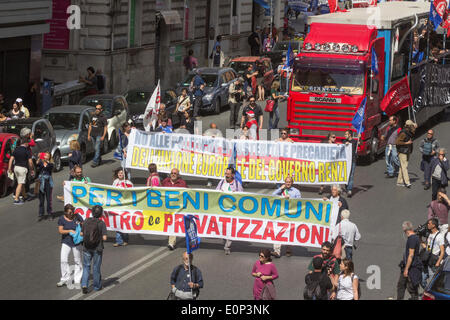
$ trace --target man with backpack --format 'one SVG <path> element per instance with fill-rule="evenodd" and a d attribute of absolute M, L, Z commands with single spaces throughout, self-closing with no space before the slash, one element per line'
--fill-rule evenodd
<path fill-rule="evenodd" d="M 308 273 L 305 277 L 305 282 L 306 286 L 303 293 L 305 300 L 328 300 L 328 291 L 333 289 L 333 285 L 327 273 L 323 272 L 324 259 L 319 256 L 315 256 L 312 261 L 311 264 L 313 268 L 313 272 Z"/>
<path fill-rule="evenodd" d="M 439 148 L 438 140 L 434 136 L 434 132 L 431 128 L 427 133 L 426 137 L 421 141 L 419 149 L 422 154 L 422 159 L 420 168 L 424 173 L 424 190 L 428 190 L 431 186 L 430 181 L 431 183 L 431 161 L 436 154 Z"/>
<path fill-rule="evenodd" d="M 412 152 L 413 144 L 413 138 L 417 125 L 413 122 L 411 120 L 407 120 L 405 124 L 404 128 L 399 134 L 396 140 L 396 145 L 398 153 L 400 164 L 400 168 L 398 177 L 397 182 L 397 186 L 406 186 L 407 188 L 411 188 L 411 185 L 408 172 L 408 165 L 409 157 Z"/>
<path fill-rule="evenodd" d="M 183 263 L 174 268 L 171 274 L 170 279 L 171 289 L 171 293 L 170 297 L 175 300 L 196 300 L 199 295 L 199 289 L 203 287 L 203 280 L 201 270 L 192 264 L 193 258 L 193 253 L 189 254 L 185 251 L 183 254 Z"/>
<path fill-rule="evenodd" d="M 83 273 L 81 283 L 83 294 L 88 294 L 88 285 L 91 266 L 91 262 L 93 265 L 93 287 L 94 291 L 98 291 L 102 289 L 101 274 L 101 267 L 103 251 L 104 247 L 102 242 L 107 240 L 106 224 L 99 218 L 103 215 L 103 210 L 102 206 L 96 205 L 91 209 L 93 217 L 86 219 L 82 228 L 83 244 L 84 248 L 83 253 Z"/>

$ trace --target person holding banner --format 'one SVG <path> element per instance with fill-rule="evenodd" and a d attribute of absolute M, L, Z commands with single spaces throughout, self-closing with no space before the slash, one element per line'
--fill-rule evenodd
<path fill-rule="evenodd" d="M 285 180 L 285 183 L 279 188 L 272 193 L 273 196 L 280 196 L 287 199 L 297 199 L 301 198 L 301 194 L 299 190 L 293 186 L 294 181 L 293 178 L 288 176 Z M 274 244 L 272 255 L 277 258 L 280 258 L 281 254 L 281 244 Z M 286 256 L 290 257 L 292 253 L 291 247 L 289 245 L 286 249 Z"/>
<path fill-rule="evenodd" d="M 341 220 L 341 212 L 344 210 L 349 209 L 347 202 L 341 195 L 341 189 L 339 185 L 336 184 L 331 186 L 331 194 L 329 198 L 324 197 L 323 200 L 327 200 L 331 201 L 336 204 L 339 208 L 339 212 L 336 224 L 340 222 Z"/>
<path fill-rule="evenodd" d="M 397 138 L 396 143 L 399 156 L 400 164 L 400 169 L 397 181 L 397 186 L 405 186 L 410 189 L 411 185 L 408 173 L 408 163 L 409 157 L 412 151 L 412 146 L 413 142 L 412 139 L 414 135 L 417 125 L 413 122 L 411 120 L 407 120 L 403 129 Z"/>
<path fill-rule="evenodd" d="M 241 183 L 235 179 L 235 175 L 236 171 L 233 167 L 230 167 L 226 169 L 225 174 L 225 178 L 219 182 L 219 183 L 215 189 L 224 192 L 244 192 L 243 187 Z M 231 249 L 232 240 L 226 239 L 224 248 L 226 256 L 227 254 L 228 256 L 231 252 L 230 247 Z"/>
<path fill-rule="evenodd" d="M 191 253 L 184 252 L 182 257 L 183 263 L 174 268 L 172 272 L 170 277 L 171 291 L 174 295 L 176 300 L 196 300 L 199 294 L 199 289 L 203 288 L 204 283 L 201 271 L 198 267 L 192 265 L 193 259 L 193 254 Z"/>
<path fill-rule="evenodd" d="M 122 188 L 130 188 L 134 187 L 132 182 L 128 180 L 128 175 L 126 171 L 125 172 L 123 168 L 117 168 L 114 172 L 113 180 L 114 179 L 112 186 Z M 127 233 L 117 232 L 116 233 L 116 241 L 113 245 L 113 247 L 126 246 L 128 245 L 129 236 Z"/>
<path fill-rule="evenodd" d="M 170 176 L 166 178 L 162 181 L 162 185 L 163 187 L 184 188 L 188 188 L 188 187 L 185 181 L 180 176 L 179 171 L 176 167 L 171 170 Z M 168 243 L 168 247 L 171 251 L 175 249 L 176 240 L 176 236 L 169 236 Z"/>
<path fill-rule="evenodd" d="M 273 263 L 272 263 L 270 251 L 269 249 L 261 249 L 259 253 L 259 260 L 255 262 L 255 263 L 252 269 L 252 275 L 255 279 L 253 288 L 253 292 L 254 300 L 275 300 L 276 296 L 275 287 L 272 281 L 279 277 L 277 269 Z"/>

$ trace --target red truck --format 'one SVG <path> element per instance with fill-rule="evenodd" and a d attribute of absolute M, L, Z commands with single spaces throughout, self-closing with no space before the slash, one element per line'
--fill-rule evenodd
<path fill-rule="evenodd" d="M 365 130 L 361 136 L 361 143 L 358 149 L 358 156 L 367 156 L 372 161 L 384 150 L 385 142 L 380 138 L 386 131 L 388 117 L 380 110 L 380 103 L 391 86 L 410 74 L 412 41 L 403 41 L 412 39 L 412 32 L 419 24 L 419 19 L 429 17 L 430 3 L 412 2 L 389 2 L 379 4 L 378 8 L 355 8 L 348 11 L 308 17 L 309 31 L 304 42 L 302 51 L 295 57 L 290 86 L 287 110 L 287 119 L 293 141 L 319 142 L 325 139 L 329 132 L 335 133 L 338 140 L 343 141 L 345 131 L 349 129 L 355 130 L 351 123 L 356 111 L 366 96 L 367 100 L 364 123 Z M 443 110 L 443 106 L 414 113 L 419 125 L 434 114 Z M 376 74 L 371 70 L 372 48 L 376 53 L 379 73 Z M 408 115 L 406 108 L 402 114 L 403 122 Z"/>

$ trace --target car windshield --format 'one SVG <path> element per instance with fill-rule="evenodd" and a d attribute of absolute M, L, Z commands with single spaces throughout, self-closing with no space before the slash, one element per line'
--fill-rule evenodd
<path fill-rule="evenodd" d="M 229 67 L 233 69 L 238 73 L 243 74 L 247 69 L 249 65 L 253 66 L 253 63 L 249 62 L 237 61 L 235 61 L 230 63 Z"/>
<path fill-rule="evenodd" d="M 206 87 L 216 87 L 217 85 L 217 74 L 200 74 L 201 78 L 205 81 L 206 85 Z M 193 74 L 189 74 L 183 83 L 183 86 L 190 86 L 191 82 L 195 75 Z"/>
<path fill-rule="evenodd" d="M 143 91 L 131 91 L 133 92 L 129 92 L 126 96 L 126 99 L 128 103 L 147 103 L 147 102 L 150 98 L 152 93 L 151 92 Z"/>
<path fill-rule="evenodd" d="M 29 128 L 31 131 L 32 127 L 32 123 L 28 123 L 24 124 L 25 123 L 17 124 L 18 123 L 14 124 L 10 123 L 8 125 L 8 121 L 6 121 L 1 124 L 0 125 L 0 132 L 7 133 L 11 133 L 20 136 L 20 131 L 24 128 Z"/>
<path fill-rule="evenodd" d="M 86 105 L 90 106 L 95 107 L 100 104 L 103 108 L 103 112 L 104 116 L 109 117 L 107 118 L 111 117 L 112 113 L 112 99 L 106 99 L 88 98 L 84 98 L 80 101 L 79 105 Z"/>
<path fill-rule="evenodd" d="M 55 130 L 59 130 L 63 129 L 70 130 L 77 130 L 79 125 L 80 114 L 74 113 L 56 113 L 52 112 L 45 115 L 45 118 L 49 120 Z"/>
<path fill-rule="evenodd" d="M 362 95 L 364 92 L 364 74 L 362 70 L 347 70 L 338 68 L 334 69 L 320 68 L 315 68 L 299 67 L 294 70 L 292 85 L 291 90 L 298 92 L 333 93 L 338 93 L 354 95 Z"/>

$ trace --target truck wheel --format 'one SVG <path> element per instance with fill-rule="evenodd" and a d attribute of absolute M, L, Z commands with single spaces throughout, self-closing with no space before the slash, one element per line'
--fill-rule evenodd
<path fill-rule="evenodd" d="M 371 140 L 371 145 L 370 149 L 371 151 L 369 155 L 369 163 L 372 163 L 376 161 L 377 160 L 378 150 L 379 141 L 376 135 L 378 134 L 375 131 L 374 133 Z"/>

